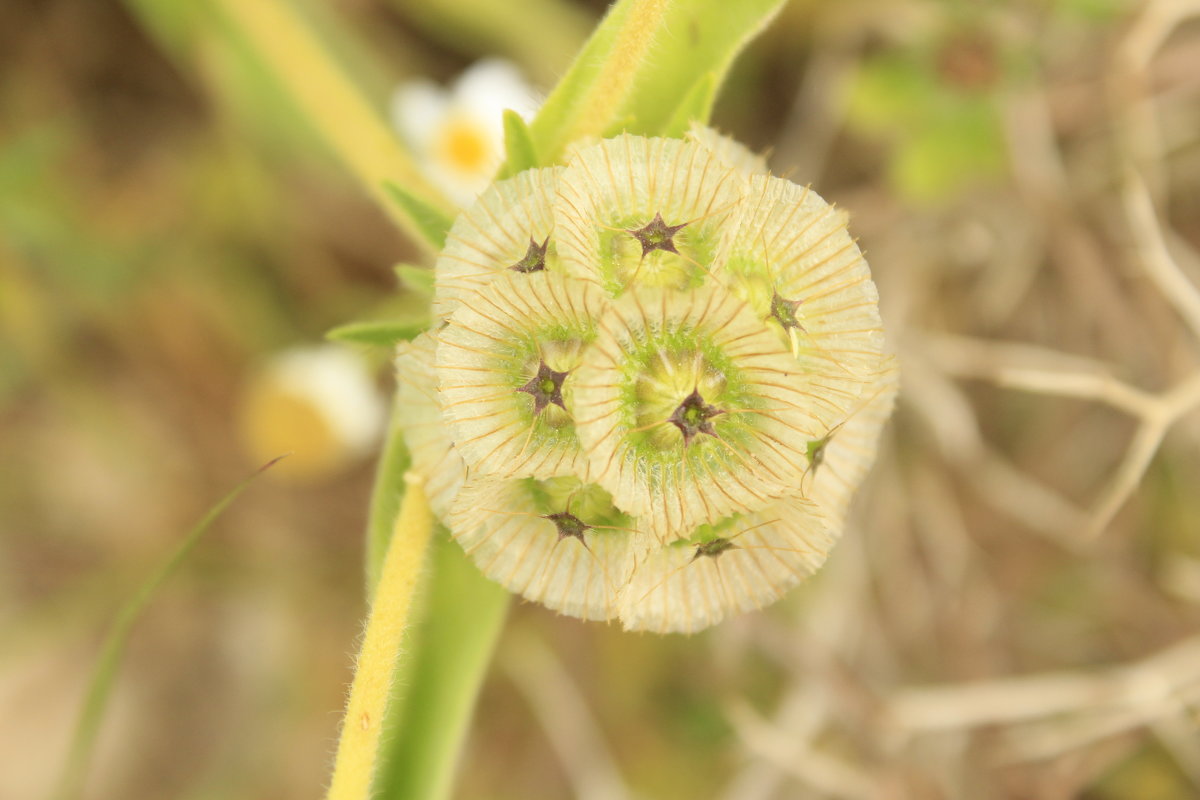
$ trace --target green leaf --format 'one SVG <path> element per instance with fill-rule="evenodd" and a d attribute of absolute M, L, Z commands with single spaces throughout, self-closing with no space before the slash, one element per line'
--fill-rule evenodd
<path fill-rule="evenodd" d="M 677 120 L 702 107 L 706 89 L 700 85 L 712 75 L 714 96 L 739 51 L 778 11 L 785 0 L 672 0 L 619 0 L 612 8 L 553 92 L 529 128 L 543 164 L 559 160 L 567 144 L 581 138 L 611 133 L 626 118 L 625 128 L 634 133 L 657 135 L 678 127 Z"/>
<path fill-rule="evenodd" d="M 448 232 L 453 221 L 435 207 L 425 202 L 395 183 L 385 180 L 384 187 L 388 196 L 413 224 L 418 233 L 436 250 L 442 250 Z"/>
<path fill-rule="evenodd" d="M 211 526 L 251 483 L 255 478 L 281 460 L 282 456 L 269 462 L 241 482 L 209 509 L 169 556 L 136 591 L 120 610 L 103 644 L 100 657 L 95 667 L 86 693 L 82 710 L 73 735 L 68 755 L 53 796 L 59 800 L 78 797 L 82 789 L 88 763 L 125 648 L 134 625 L 161 585 L 174 574 Z"/>
<path fill-rule="evenodd" d="M 500 174 L 500 178 L 507 178 L 525 170 L 538 167 L 536 152 L 527 123 L 521 116 L 511 109 L 506 109 L 503 114 L 506 160 Z"/>
<path fill-rule="evenodd" d="M 349 323 L 335 327 L 326 333 L 325 338 L 331 341 L 361 344 L 390 348 L 401 341 L 410 341 L 428 328 L 428 322 L 418 324 L 388 321 L 364 321 Z"/>
<path fill-rule="evenodd" d="M 508 609 L 509 595 L 500 585 L 486 579 L 445 532 L 434 541 L 427 609 L 419 628 L 411 633 L 404 646 L 406 656 L 394 686 L 373 787 L 373 796 L 383 800 L 443 800 L 450 794 L 454 769 L 479 691 Z"/>
<path fill-rule="evenodd" d="M 425 296 L 430 296 L 434 293 L 435 277 L 434 271 L 430 268 L 401 263 L 394 266 L 393 270 L 399 280 L 405 288 L 412 292 Z"/>
<path fill-rule="evenodd" d="M 633 90 L 621 110 L 636 120 L 627 131 L 645 135 L 663 135 L 690 102 L 696 85 L 712 74 L 714 99 L 737 55 L 776 15 L 786 0 L 677 0 L 670 5 L 662 24 L 662 29 L 655 37 L 653 50 L 641 67 Z"/>
<path fill-rule="evenodd" d="M 583 137 L 600 135 L 622 114 L 621 107 L 629 95 L 635 75 L 646 63 L 652 43 L 664 35 L 662 23 L 668 3 L 664 0 L 618 0 L 612 7 L 578 55 L 566 74 L 553 90 L 530 126 L 533 141 L 545 164 L 555 163 L 561 156 L 567 144 Z"/>
<path fill-rule="evenodd" d="M 710 71 L 698 80 L 679 105 L 668 123 L 661 133 L 665 136 L 679 138 L 685 135 L 695 121 L 706 125 L 711 117 L 717 89 L 717 74 Z"/>
<path fill-rule="evenodd" d="M 404 15 L 405 24 L 417 25 L 422 34 L 466 57 L 477 58 L 484 53 L 501 55 L 518 63 L 537 83 L 549 86 L 561 76 L 591 31 L 593 22 L 591 10 L 572 0 L 399 0 L 390 0 L 390 4 Z"/>

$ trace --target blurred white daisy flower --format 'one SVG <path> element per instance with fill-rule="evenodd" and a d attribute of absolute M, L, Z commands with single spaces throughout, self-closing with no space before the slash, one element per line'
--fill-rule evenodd
<path fill-rule="evenodd" d="M 293 348 L 277 353 L 249 380 L 241 400 L 240 425 L 246 450 L 255 461 L 265 461 L 285 453 L 291 453 L 271 474 L 303 481 L 322 479 L 370 452 L 378 441 L 385 417 L 385 402 L 374 381 L 370 367 L 359 354 L 338 345 L 328 344 Z"/>
<path fill-rule="evenodd" d="M 528 119 L 539 105 L 535 91 L 526 83 L 515 65 L 500 59 L 484 59 L 469 67 L 448 90 L 426 79 L 407 81 L 394 92 L 391 108 L 393 124 L 411 148 L 430 179 L 459 205 L 468 205 L 493 179 L 503 160 L 503 111 L 509 108 Z"/>

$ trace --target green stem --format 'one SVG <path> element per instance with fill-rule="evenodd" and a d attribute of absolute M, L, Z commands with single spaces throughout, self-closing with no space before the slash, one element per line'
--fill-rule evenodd
<path fill-rule="evenodd" d="M 444 800 L 451 792 L 455 769 L 466 736 L 477 697 L 506 617 L 510 594 L 502 587 L 484 577 L 448 534 L 435 538 L 427 610 L 420 625 L 405 642 L 408 663 L 393 689 L 394 702 L 374 783 L 374 796 L 384 800 Z"/>
<path fill-rule="evenodd" d="M 413 598 L 434 524 L 434 520 L 418 478 L 411 474 L 405 476 L 408 486 L 384 560 L 375 598 L 370 611 L 345 714 L 327 800 L 365 800 L 369 797 L 393 676 L 401 654 L 401 644 L 409 619 Z"/>
<path fill-rule="evenodd" d="M 437 208 L 448 209 L 450 205 L 424 178 L 383 117 L 370 104 L 322 43 L 318 32 L 312 29 L 288 0 L 210 0 L 228 22 L 250 45 L 309 123 L 352 174 L 356 176 L 384 210 L 422 245 L 425 241 L 418 226 L 389 199 L 383 186 L 384 180 L 396 181 Z"/>
<path fill-rule="evenodd" d="M 393 409 L 387 437 L 377 467 L 370 501 L 365 562 L 368 600 L 373 598 L 404 493 L 403 477 L 411 462 L 398 421 L 398 409 Z"/>
<path fill-rule="evenodd" d="M 570 142 L 583 138 L 602 135 L 615 122 L 633 87 L 638 70 L 646 60 L 672 0 L 624 0 L 612 7 L 604 21 L 577 58 L 576 62 L 555 88 L 531 125 L 533 140 L 542 163 L 555 163 Z"/>

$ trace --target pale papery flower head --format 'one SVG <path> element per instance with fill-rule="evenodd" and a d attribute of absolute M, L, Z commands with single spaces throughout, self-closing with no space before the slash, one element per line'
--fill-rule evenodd
<path fill-rule="evenodd" d="M 722 620 L 729 613 L 759 609 L 779 599 L 786 591 L 817 570 L 825 560 L 836 539 L 835 531 L 813 502 L 795 497 L 772 502 L 756 511 L 736 514 L 709 525 L 698 526 L 687 538 L 678 539 L 664 547 L 653 548 L 642 555 L 629 582 L 623 587 L 619 611 L 625 628 L 663 633 L 698 631 Z"/>
<path fill-rule="evenodd" d="M 433 303 L 434 315 L 443 320 L 456 309 L 463 299 L 471 297 L 493 279 L 511 272 L 535 273 L 548 268 L 553 272 L 558 260 L 557 246 L 550 235 L 555 226 L 553 207 L 561 168 L 529 169 L 512 178 L 491 184 L 453 223 L 436 264 L 437 281 Z"/>
<path fill-rule="evenodd" d="M 455 502 L 447 523 L 468 555 L 473 558 L 485 575 L 527 599 L 563 613 L 589 620 L 609 620 L 617 617 L 620 594 L 633 573 L 636 557 L 644 547 L 631 517 L 615 508 L 608 493 L 594 484 L 586 484 L 573 476 L 545 480 L 480 478 L 470 481 Z"/>
<path fill-rule="evenodd" d="M 437 340 L 432 332 L 425 332 L 411 342 L 400 343 L 396 357 L 397 379 L 397 401 L 406 444 L 410 454 L 412 470 L 424 478 L 423 490 L 436 517 L 443 521 L 447 518 L 451 504 L 459 493 L 466 478 L 466 466 L 454 445 L 442 413 L 435 363 Z"/>
<path fill-rule="evenodd" d="M 442 410 L 459 452 L 474 474 L 511 478 L 528 477 L 587 476 L 587 460 L 577 435 L 571 394 L 582 355 L 596 338 L 596 324 L 609 302 L 595 284 L 571 280 L 562 274 L 540 270 L 529 274 L 513 272 L 496 279 L 455 311 L 438 335 L 437 368 Z"/>
<path fill-rule="evenodd" d="M 844 527 L 851 496 L 868 471 L 897 391 L 896 362 L 886 354 L 875 288 L 859 248 L 846 231 L 847 217 L 810 190 L 770 176 L 761 157 L 715 131 L 695 126 L 683 140 L 626 135 L 571 147 L 564 167 L 532 170 L 493 185 L 455 221 L 436 267 L 435 330 L 400 351 L 401 424 L 439 516 L 485 574 L 532 601 L 584 619 L 619 619 L 627 629 L 672 632 L 699 631 L 730 614 L 767 605 L 820 566 Z"/>

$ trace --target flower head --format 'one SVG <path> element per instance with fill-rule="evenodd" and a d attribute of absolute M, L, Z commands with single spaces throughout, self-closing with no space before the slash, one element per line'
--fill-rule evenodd
<path fill-rule="evenodd" d="M 846 216 L 806 188 L 767 175 L 761 158 L 715 132 L 697 127 L 682 141 L 626 135 L 574 148 L 565 167 L 531 170 L 491 186 L 455 222 L 436 268 L 435 308 L 440 327 L 401 351 L 401 402 L 414 404 L 402 418 L 417 469 L 427 475 L 435 510 L 485 573 L 531 600 L 584 619 L 620 619 L 628 629 L 691 632 L 713 624 L 731 612 L 764 606 L 820 566 L 843 526 L 850 498 L 868 469 L 896 392 L 895 361 L 885 354 L 877 296 L 861 252 L 846 231 Z"/>
<path fill-rule="evenodd" d="M 392 100 L 392 115 L 395 126 L 413 149 L 431 179 L 458 203 L 466 205 L 487 186 L 500 166 L 503 156 L 503 133 L 502 112 L 509 108 L 524 116 L 531 116 L 537 106 L 534 93 L 511 62 L 488 58 L 473 65 L 461 75 L 449 91 L 423 79 L 408 82 L 397 88 Z"/>
<path fill-rule="evenodd" d="M 240 421 L 246 446 L 255 460 L 261 462 L 285 453 L 292 453 L 273 474 L 297 480 L 312 480 L 327 476 L 356 458 L 365 455 L 375 443 L 383 425 L 384 404 L 368 366 L 358 354 L 338 345 L 326 344 L 291 348 L 276 354 L 252 377 L 241 400 Z"/>

